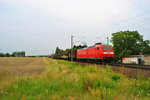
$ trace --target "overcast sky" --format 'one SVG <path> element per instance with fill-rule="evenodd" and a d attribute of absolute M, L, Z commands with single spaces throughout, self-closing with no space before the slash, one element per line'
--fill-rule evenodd
<path fill-rule="evenodd" d="M 5 52 L 3 53 L 9 52 L 11 53 L 15 51 L 26 51 L 26 55 L 39 55 L 50 54 L 54 51 L 57 46 L 61 48 L 61 49 L 65 49 L 70 47 L 70 39 L 71 35 L 74 35 L 74 41 L 76 45 L 84 43 L 88 45 L 92 45 L 97 42 L 106 43 L 106 39 L 107 35 L 110 39 L 112 33 L 122 30 L 137 30 L 140 34 L 144 36 L 144 39 L 150 40 L 150 0 L 0 0 L 0 52 Z"/>

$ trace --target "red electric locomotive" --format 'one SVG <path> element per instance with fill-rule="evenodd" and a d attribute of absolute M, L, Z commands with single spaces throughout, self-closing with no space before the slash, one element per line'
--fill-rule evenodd
<path fill-rule="evenodd" d="M 113 60 L 114 56 L 114 51 L 111 45 L 106 45 L 98 43 L 93 46 L 87 47 L 88 48 L 79 49 L 77 50 L 76 55 L 76 59 L 79 60 L 93 61 L 96 62 L 94 61 L 103 62 L 111 62 Z"/>

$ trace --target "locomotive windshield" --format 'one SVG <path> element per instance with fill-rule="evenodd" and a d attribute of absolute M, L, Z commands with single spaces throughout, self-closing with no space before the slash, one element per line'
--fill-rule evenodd
<path fill-rule="evenodd" d="M 110 46 L 103 46 L 103 48 L 102 46 L 103 50 L 112 50 L 114 49 Z"/>

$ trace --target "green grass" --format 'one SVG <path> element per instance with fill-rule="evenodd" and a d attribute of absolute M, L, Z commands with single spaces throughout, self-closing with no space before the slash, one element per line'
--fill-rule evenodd
<path fill-rule="evenodd" d="M 56 60 L 45 58 L 46 68 L 45 66 L 45 71 L 40 75 L 20 77 L 14 78 L 11 80 L 5 80 L 3 81 L 10 82 L 10 84 L 5 85 L 1 88 L 0 89 L 0 100 L 32 100 L 144 100 L 142 99 L 147 100 L 150 98 L 150 79 L 139 78 L 138 80 L 134 79 L 127 78 L 127 77 L 117 73 L 114 73 L 108 65 L 107 64 L 106 69 L 100 68 L 97 66 L 91 66 L 91 65 L 83 67 L 73 62 L 70 62 L 62 60 Z M 1 77 L 1 81 L 2 83 L 2 79 Z"/>

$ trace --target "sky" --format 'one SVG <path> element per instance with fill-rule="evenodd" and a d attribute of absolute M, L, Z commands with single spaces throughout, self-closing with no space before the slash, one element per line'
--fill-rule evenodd
<path fill-rule="evenodd" d="M 72 34 L 74 37 L 74 45 L 87 44 L 88 46 L 93 45 L 98 42 L 106 43 L 106 37 L 111 38 L 111 34 L 120 31 L 130 30 L 133 31 L 137 30 L 143 36 L 145 40 L 150 40 L 150 0 L 0 0 L 0 52 L 6 53 L 7 52 L 11 53 L 15 51 L 25 51 L 27 55 L 48 55 L 54 53 L 57 46 L 58 48 L 65 49 L 70 48 L 71 45 L 70 40 Z"/>

